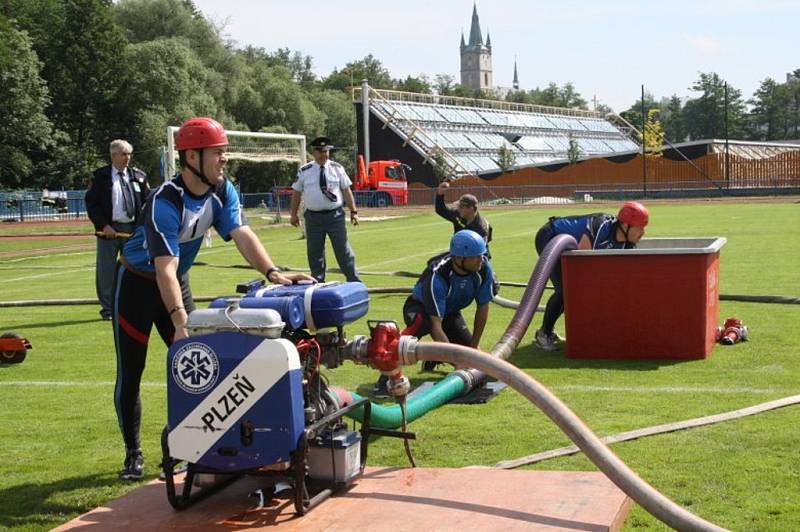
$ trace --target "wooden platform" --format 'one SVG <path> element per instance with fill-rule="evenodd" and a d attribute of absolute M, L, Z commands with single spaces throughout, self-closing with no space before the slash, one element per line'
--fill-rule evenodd
<path fill-rule="evenodd" d="M 240 530 L 270 528 L 288 531 L 392 531 L 446 530 L 462 532 L 469 530 L 569 530 L 596 531 L 619 530 L 629 511 L 630 499 L 600 473 L 502 470 L 490 469 L 406 469 L 371 467 L 349 491 L 326 501 L 302 518 L 295 517 L 292 501 L 279 496 L 267 502 L 264 508 L 255 511 L 256 499 L 248 496 L 264 482 L 256 477 L 246 477 L 184 511 L 176 512 L 168 503 L 163 482 L 155 481 L 63 525 L 55 530 L 93 529 L 98 530 Z"/>

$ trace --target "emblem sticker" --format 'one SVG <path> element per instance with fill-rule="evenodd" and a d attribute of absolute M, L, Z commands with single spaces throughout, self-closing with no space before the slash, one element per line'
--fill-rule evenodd
<path fill-rule="evenodd" d="M 185 345 L 176 353 L 172 360 L 171 369 L 172 376 L 177 385 L 186 392 L 193 394 L 205 393 L 215 385 L 219 376 L 219 362 L 216 353 L 207 345 L 196 341 Z"/>

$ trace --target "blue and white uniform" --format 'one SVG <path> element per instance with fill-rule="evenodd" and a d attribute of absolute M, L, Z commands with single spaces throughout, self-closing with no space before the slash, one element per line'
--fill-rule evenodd
<path fill-rule="evenodd" d="M 442 327 L 449 340 L 453 343 L 470 346 L 472 341 L 472 336 L 460 312 L 474 301 L 478 306 L 490 303 L 495 294 L 492 266 L 488 258 L 484 257 L 484 261 L 479 271 L 460 275 L 453 269 L 453 257 L 446 253 L 429 259 L 427 267 L 415 285 L 410 296 L 406 300 L 403 311 L 406 328 L 402 333 L 416 336 L 420 338 L 430 333 L 430 316 L 442 318 Z"/>
<path fill-rule="evenodd" d="M 189 270 L 199 252 L 205 232 L 212 226 L 225 241 L 230 241 L 230 232 L 245 224 L 236 191 L 230 181 L 226 180 L 202 196 L 193 195 L 185 186 L 181 177 L 177 177 L 162 185 L 152 193 L 152 199 L 146 202 L 141 221 L 132 236 L 125 245 L 123 253 L 128 264 L 138 272 L 155 273 L 154 257 L 171 256 L 179 258 L 178 274 L 182 274 Z"/>
<path fill-rule="evenodd" d="M 139 429 L 141 417 L 140 382 L 145 363 L 150 332 L 154 324 L 167 347 L 174 341 L 175 329 L 168 311 L 165 307 L 156 281 L 154 258 L 164 256 L 178 257 L 177 275 L 181 284 L 184 306 L 187 312 L 192 311 L 193 305 L 186 275 L 196 258 L 206 230 L 213 226 L 223 239 L 230 240 L 233 231 L 245 224 L 237 194 L 231 183 L 225 180 L 202 196 L 191 194 L 179 174 L 155 190 L 148 198 L 133 234 L 124 247 L 116 277 L 114 299 L 114 333 L 117 358 L 117 376 L 114 399 L 119 424 L 128 452 L 140 449 Z"/>

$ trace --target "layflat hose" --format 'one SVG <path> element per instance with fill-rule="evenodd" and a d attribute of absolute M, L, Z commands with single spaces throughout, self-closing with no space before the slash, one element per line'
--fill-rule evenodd
<path fill-rule="evenodd" d="M 505 383 L 528 399 L 555 423 L 614 484 L 655 517 L 677 530 L 716 531 L 725 530 L 693 514 L 662 494 L 642 479 L 608 448 L 576 414 L 550 391 L 532 377 L 503 359 L 471 348 L 454 344 L 434 342 L 420 342 L 410 348 L 404 362 L 411 364 L 421 361 L 445 361 L 457 366 L 474 368 Z"/>
<path fill-rule="evenodd" d="M 462 395 L 466 386 L 465 380 L 452 372 L 424 393 L 414 395 L 407 399 L 406 410 L 406 423 L 410 422 Z M 383 405 L 372 402 L 370 425 L 380 428 L 395 429 L 402 425 L 402 412 L 399 405 Z M 350 412 L 347 416 L 360 422 L 363 422 L 363 407 Z M 354 401 L 361 399 L 360 395 L 351 392 Z"/>

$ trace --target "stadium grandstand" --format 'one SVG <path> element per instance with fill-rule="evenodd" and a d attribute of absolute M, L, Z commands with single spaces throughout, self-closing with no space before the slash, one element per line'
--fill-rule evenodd
<path fill-rule="evenodd" d="M 510 169 L 502 166 L 498 154 L 504 148 L 513 154 L 514 168 L 570 160 L 571 141 L 574 150 L 585 157 L 639 151 L 638 132 L 617 115 L 607 116 L 589 111 L 506 102 L 372 89 L 365 84 L 353 91 L 359 118 L 359 147 L 373 151 L 370 159 L 399 158 L 414 168 L 414 182 L 431 173 L 413 163 L 429 164 L 436 154 L 441 154 L 452 175 L 457 177 L 469 175 L 490 178 Z M 404 148 L 410 147 L 417 156 L 389 157 L 384 153 L 398 146 Z M 369 149 L 363 143 L 364 123 L 362 109 L 365 103 L 369 108 L 370 124 L 365 126 L 369 131 Z M 384 134 L 387 129 L 392 133 Z"/>

